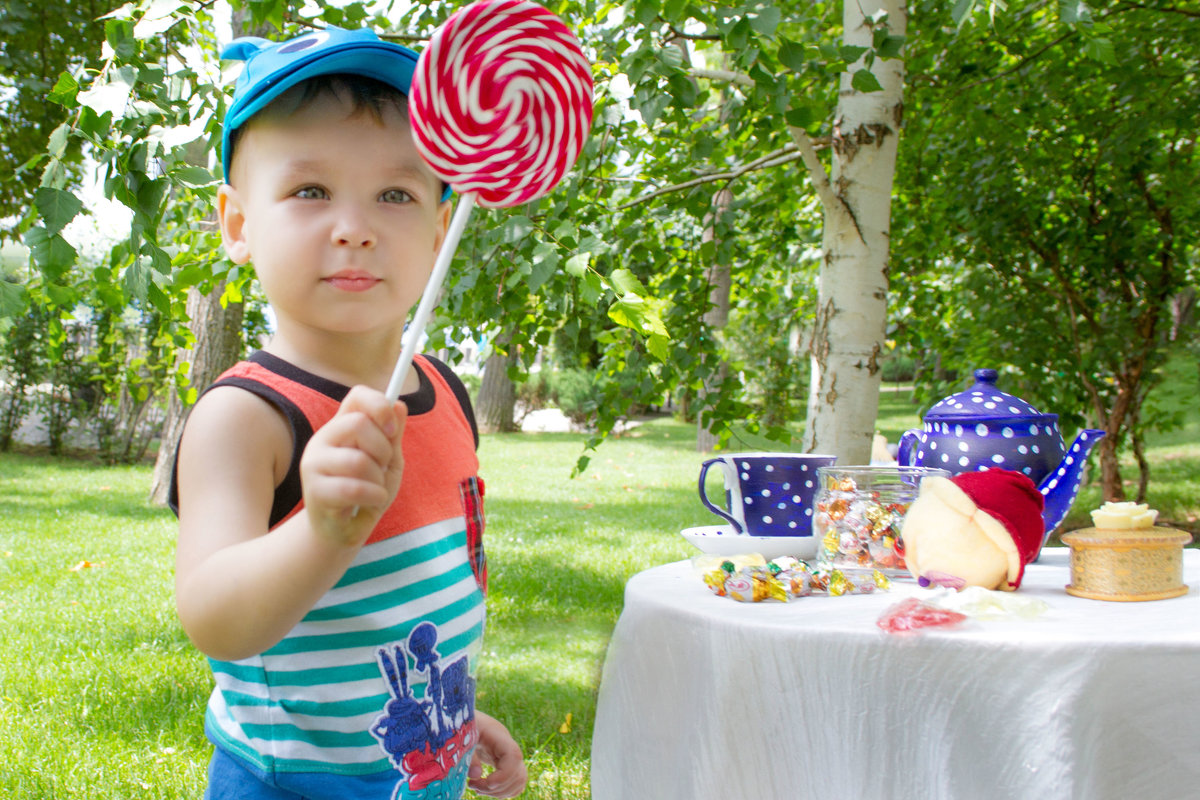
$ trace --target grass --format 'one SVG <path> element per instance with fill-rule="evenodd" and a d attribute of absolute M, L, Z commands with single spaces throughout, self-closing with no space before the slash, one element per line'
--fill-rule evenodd
<path fill-rule="evenodd" d="M 181 633 L 173 612 L 171 568 L 175 526 L 169 512 L 147 506 L 148 467 L 110 467 L 40 456 L 0 454 L 0 720 L 0 797 L 18 800 L 76 798 L 198 798 L 210 749 L 200 728 L 210 683 L 206 664 Z M 694 451 L 694 426 L 659 418 L 603 445 L 582 477 L 569 479 L 584 438 L 573 434 L 486 435 L 480 448 L 487 488 L 487 537 L 491 579 L 489 627 L 480 674 L 479 707 L 505 721 L 525 750 L 531 779 L 526 798 L 578 800 L 590 797 L 588 765 L 597 689 L 606 644 L 621 609 L 624 583 L 640 569 L 693 555 L 678 530 L 715 521 L 696 499 L 696 477 L 703 457 Z M 1169 523 L 1200 533 L 1200 415 L 1193 393 L 1164 394 L 1162 403 L 1178 403 L 1189 415 L 1183 428 L 1148 441 L 1154 471 L 1149 500 Z M 907 394 L 889 389 L 883 393 L 879 426 L 891 441 L 918 420 Z M 1098 487 L 1085 487 L 1071 520 L 1086 524 L 1086 511 L 1099 503 Z M 1182 365 L 1170 384 L 1194 388 L 1195 374 Z"/>

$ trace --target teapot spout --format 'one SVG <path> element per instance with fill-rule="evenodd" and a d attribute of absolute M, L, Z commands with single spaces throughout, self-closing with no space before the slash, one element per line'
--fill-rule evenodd
<path fill-rule="evenodd" d="M 1047 539 L 1066 517 L 1077 495 L 1088 455 L 1097 442 L 1106 435 L 1103 430 L 1087 429 L 1080 433 L 1072 444 L 1068 447 L 1064 456 L 1057 468 L 1047 475 L 1038 488 L 1045 500 L 1043 515 L 1045 526 L 1045 538 Z"/>

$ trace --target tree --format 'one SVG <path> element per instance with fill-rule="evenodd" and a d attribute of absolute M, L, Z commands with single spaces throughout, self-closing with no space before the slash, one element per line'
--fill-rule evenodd
<path fill-rule="evenodd" d="M 975 366 L 1009 366 L 1009 389 L 1062 416 L 1067 427 L 1089 421 L 1107 432 L 1099 447 L 1104 496 L 1112 501 L 1125 498 L 1117 454 L 1128 442 L 1141 468 L 1140 500 L 1148 477 L 1141 444 L 1147 427 L 1169 424 L 1144 403 L 1156 383 L 1171 329 L 1171 299 L 1196 283 L 1198 207 L 1192 189 L 1200 179 L 1195 137 L 1200 124 L 1200 84 L 1195 75 L 1195 48 L 1200 39 L 1200 13 L 1160 4 L 1119 3 L 1094 16 L 1068 18 L 1075 28 L 1046 27 L 1038 3 L 1015 5 L 991 24 L 957 35 L 963 46 L 942 47 L 947 32 L 934 31 L 921 54 L 912 97 L 911 145 L 902 161 L 903 231 L 897 253 L 911 312 L 905 322 L 914 345 L 936 352 L 945 364 L 965 370 Z"/>
<path fill-rule="evenodd" d="M 40 176 L 38 170 L 28 166 L 31 161 L 35 164 L 44 153 L 51 134 L 68 116 L 67 109 L 45 101 L 60 73 L 84 61 L 96 60 L 103 40 L 103 28 L 93 22 L 118 5 L 117 0 L 9 0 L 0 7 L 0 112 L 7 123 L 0 127 L 0 220 L 22 216 L 32 201 Z M 13 231 L 0 228 L 0 240 L 7 238 Z M 72 177 L 80 177 L 77 168 Z"/>
<path fill-rule="evenodd" d="M 517 208 L 482 212 L 472 219 L 430 338 L 435 349 L 465 325 L 478 334 L 506 336 L 523 369 L 550 340 L 594 344 L 595 447 L 631 407 L 658 402 L 671 389 L 708 387 L 700 421 L 714 434 L 727 437 L 734 421 L 761 417 L 744 393 L 753 372 L 778 369 L 767 359 L 715 381 L 731 355 L 712 328 L 708 268 L 717 263 L 730 267 L 730 302 L 745 330 L 767 330 L 780 319 L 780 306 L 750 302 L 799 269 L 819 274 L 819 290 L 795 294 L 796 314 L 784 318 L 789 331 L 813 314 L 807 449 L 831 450 L 848 462 L 867 460 L 873 428 L 889 264 L 889 202 L 899 127 L 908 21 L 904 3 L 759 2 L 723 5 L 665 0 L 631 0 L 619 6 L 590 0 L 556 5 L 592 53 L 597 84 L 595 129 L 577 166 L 555 193 Z M 225 89 L 215 84 L 212 20 L 204 7 L 172 0 L 140 0 L 104 21 L 111 56 L 91 72 L 61 76 L 51 97 L 76 113 L 53 141 L 78 142 L 102 155 L 109 193 L 134 210 L 130 237 L 115 250 L 110 266 L 126 302 L 153 304 L 174 327 L 182 347 L 186 288 L 227 276 L 237 289 L 250 272 L 194 256 L 212 236 L 188 226 L 210 202 L 215 176 L 185 159 L 185 144 L 212 134 L 225 104 Z M 404 41 L 423 39 L 452 9 L 445 4 L 351 3 L 335 9 L 279 0 L 234 3 L 288 35 L 327 24 L 369 25 Z M 75 259 L 57 235 L 74 199 L 61 172 L 71 153 L 52 145 L 34 213 L 24 223 L 43 277 L 58 295 Z M 951 47 L 956 31 L 943 32 L 939 5 L 929 4 L 931 54 Z M 204 65 L 160 57 L 187 42 L 199 43 Z M 965 0 L 953 8 L 959 22 L 1002 6 Z M 1034 4 L 1020 8 L 1044 32 L 1057 22 Z M 712 195 L 728 188 L 733 198 L 727 213 L 711 215 Z M 767 435 L 787 442 L 791 431 L 773 424 Z M 810 247 L 819 227 L 823 247 Z"/>

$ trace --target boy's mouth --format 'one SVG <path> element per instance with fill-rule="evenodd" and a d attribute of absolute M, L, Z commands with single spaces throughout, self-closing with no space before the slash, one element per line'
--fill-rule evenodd
<path fill-rule="evenodd" d="M 351 292 L 361 292 L 369 290 L 382 281 L 368 272 L 357 270 L 342 270 L 323 279 L 326 283 L 339 290 Z"/>

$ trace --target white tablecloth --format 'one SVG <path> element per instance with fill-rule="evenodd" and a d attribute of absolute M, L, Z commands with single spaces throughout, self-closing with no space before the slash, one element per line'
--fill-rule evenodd
<path fill-rule="evenodd" d="M 723 798 L 854 800 L 937 798 L 1025 800 L 1200 799 L 1200 550 L 1185 551 L 1185 578 L 1191 593 L 1172 600 L 1130 603 L 1087 600 L 1067 595 L 1068 551 L 1055 548 L 1028 568 L 1020 596 L 1045 600 L 1050 609 L 1034 619 L 971 620 L 957 628 L 902 635 L 884 633 L 874 624 L 883 611 L 916 585 L 899 581 L 892 592 L 744 605 L 712 594 L 686 561 L 649 569 L 631 578 L 603 670 L 592 749 L 592 788 L 594 800 L 698 800 Z"/>

